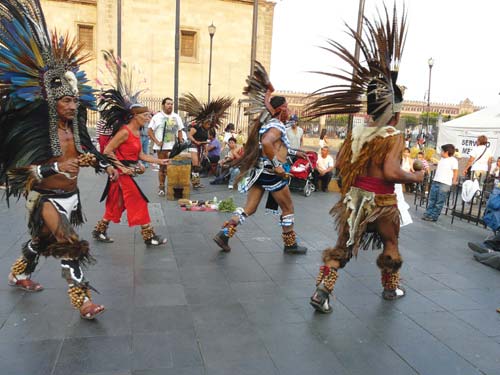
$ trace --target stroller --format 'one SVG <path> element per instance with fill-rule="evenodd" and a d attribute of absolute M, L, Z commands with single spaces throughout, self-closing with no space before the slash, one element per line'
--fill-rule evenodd
<path fill-rule="evenodd" d="M 315 189 L 313 181 L 313 172 L 316 165 L 317 160 L 317 156 L 316 152 L 309 151 L 305 153 L 307 154 L 307 159 L 302 159 L 298 158 L 292 165 L 290 172 L 290 177 L 291 175 L 289 186 L 290 190 L 299 191 L 303 192 L 304 196 L 309 197 Z"/>

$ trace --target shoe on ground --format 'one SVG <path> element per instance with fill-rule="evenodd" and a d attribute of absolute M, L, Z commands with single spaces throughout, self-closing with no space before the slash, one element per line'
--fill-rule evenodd
<path fill-rule="evenodd" d="M 284 252 L 288 254 L 306 254 L 307 252 L 307 247 L 301 246 L 296 243 L 295 245 L 289 246 L 284 246 Z"/>
<path fill-rule="evenodd" d="M 468 242 L 468 246 L 471 250 L 476 252 L 479 253 L 491 253 L 495 251 L 486 247 L 476 243 Z"/>
<path fill-rule="evenodd" d="M 395 300 L 403 297 L 407 294 L 406 293 L 405 289 L 400 286 L 399 287 L 393 290 L 388 289 L 384 289 L 384 291 L 382 293 L 382 297 L 386 300 Z"/>
<path fill-rule="evenodd" d="M 100 242 L 109 243 L 113 243 L 114 241 L 115 240 L 109 237 L 108 237 L 106 233 L 99 232 L 94 230 L 92 233 L 94 239 Z"/>
<path fill-rule="evenodd" d="M 165 191 L 163 189 L 159 189 L 158 194 L 158 196 L 165 196 Z"/>
<path fill-rule="evenodd" d="M 313 295 L 310 299 L 310 305 L 318 312 L 326 314 L 331 313 L 333 309 L 329 303 L 329 293 L 321 283 L 316 289 Z"/>
<path fill-rule="evenodd" d="M 228 189 L 231 190 L 233 189 L 233 185 L 228 185 Z"/>
<path fill-rule="evenodd" d="M 426 221 L 435 222 L 438 220 L 436 219 L 434 219 L 428 216 L 424 216 L 423 215 L 422 220 Z"/>
<path fill-rule="evenodd" d="M 167 239 L 162 237 L 158 235 L 156 235 L 151 238 L 152 239 L 146 240 L 144 241 L 147 246 L 159 246 L 163 245 L 167 243 Z"/>
<path fill-rule="evenodd" d="M 225 252 L 229 252 L 232 250 L 231 249 L 228 243 L 229 239 L 229 237 L 224 234 L 223 231 L 219 231 L 214 237 L 213 239 L 216 244 Z"/>

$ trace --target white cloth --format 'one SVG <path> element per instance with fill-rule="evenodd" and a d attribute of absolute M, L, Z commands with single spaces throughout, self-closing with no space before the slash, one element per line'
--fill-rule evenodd
<path fill-rule="evenodd" d="M 327 155 L 327 157 L 326 158 L 322 158 L 321 155 L 318 155 L 317 166 L 318 169 L 325 170 L 334 166 L 334 161 L 331 155 Z"/>
<path fill-rule="evenodd" d="M 488 162 L 491 157 L 492 159 L 492 154 L 490 148 L 487 148 L 486 149 L 486 145 L 481 145 L 479 146 L 475 146 L 470 153 L 470 157 L 474 157 L 474 161 L 470 171 L 488 171 Z"/>
<path fill-rule="evenodd" d="M 74 194 L 68 197 L 64 198 L 48 198 L 48 199 L 56 209 L 60 213 L 66 216 L 69 221 L 72 212 L 77 210 L 79 201 L 78 193 L 75 192 Z"/>
<path fill-rule="evenodd" d="M 236 138 L 236 134 L 233 132 L 225 132 L 224 135 L 223 141 L 226 145 L 227 144 L 230 138 Z"/>
<path fill-rule="evenodd" d="M 411 216 L 409 212 L 410 207 L 406 201 L 403 192 L 402 188 L 402 184 L 395 184 L 395 189 L 394 189 L 397 199 L 397 204 L 399 212 L 401 217 L 400 226 L 401 227 L 411 224 L 413 221 Z"/>
<path fill-rule="evenodd" d="M 457 159 L 453 157 L 449 157 L 445 158 L 443 157 L 438 163 L 435 175 L 434 177 L 434 181 L 440 182 L 447 185 L 451 186 L 453 182 L 453 171 L 458 169 L 458 163 Z"/>
<path fill-rule="evenodd" d="M 179 115 L 173 112 L 169 115 L 165 114 L 162 110 L 153 116 L 148 126 L 148 128 L 152 129 L 154 133 L 156 139 L 161 142 L 163 138 L 163 145 L 162 150 L 171 150 L 174 144 L 178 131 L 184 129 L 183 122 Z M 153 150 L 160 150 L 160 146 L 154 144 Z"/>
<path fill-rule="evenodd" d="M 461 196 L 463 201 L 468 203 L 468 202 L 472 201 L 473 198 L 475 194 L 480 188 L 479 181 L 476 179 L 472 180 L 467 180 L 463 182 L 462 187 L 462 191 Z"/>
<path fill-rule="evenodd" d="M 409 156 L 408 158 L 403 157 L 402 160 L 401 168 L 405 171 L 410 173 L 413 165 L 413 158 L 412 160 Z"/>
<path fill-rule="evenodd" d="M 297 126 L 294 130 L 293 127 L 287 128 L 286 132 L 291 148 L 296 149 L 300 149 L 301 145 L 301 139 L 303 135 L 303 129 Z"/>
<path fill-rule="evenodd" d="M 320 149 L 324 147 L 325 145 L 327 146 L 324 139 L 320 139 L 319 141 L 319 145 Z"/>

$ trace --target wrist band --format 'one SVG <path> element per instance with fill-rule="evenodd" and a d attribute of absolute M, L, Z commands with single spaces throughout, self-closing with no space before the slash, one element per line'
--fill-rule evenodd
<path fill-rule="evenodd" d="M 271 161 L 274 168 L 277 168 L 282 166 L 282 163 L 278 160 L 276 156 L 275 155 Z"/>

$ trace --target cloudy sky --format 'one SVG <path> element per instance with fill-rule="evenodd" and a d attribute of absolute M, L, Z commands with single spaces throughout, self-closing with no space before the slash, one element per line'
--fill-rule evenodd
<path fill-rule="evenodd" d="M 500 102 L 500 0 L 405 0 L 408 11 L 408 34 L 399 76 L 398 83 L 407 87 L 405 99 L 424 100 L 427 91 L 429 70 L 428 60 L 431 56 L 435 61 L 432 71 L 431 102 L 454 103 L 469 98 L 477 105 L 485 106 Z M 307 72 L 313 70 L 332 70 L 341 65 L 332 55 L 320 49 L 328 37 L 354 47 L 354 43 L 344 33 L 344 22 L 356 28 L 359 0 L 277 0 L 274 22 L 271 73 L 272 82 L 277 89 L 304 92 L 309 92 L 328 84 L 324 77 Z M 365 0 L 365 15 L 369 17 L 376 14 L 376 8 L 382 5 L 382 0 Z M 396 0 L 400 9 L 403 0 Z M 385 1 L 392 8 L 392 1 Z"/>

